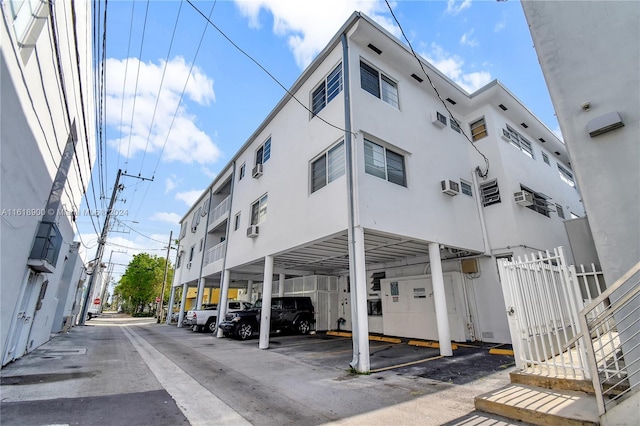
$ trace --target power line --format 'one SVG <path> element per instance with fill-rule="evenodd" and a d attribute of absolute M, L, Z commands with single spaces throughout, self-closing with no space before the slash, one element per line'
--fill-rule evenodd
<path fill-rule="evenodd" d="M 398 26 L 415 59 L 417 60 L 423 72 L 427 78 L 430 84 L 437 96 L 452 119 L 459 123 L 450 110 L 426 71 L 423 64 L 422 60 L 418 57 L 404 31 L 400 23 L 396 17 L 388 0 L 384 0 L 394 20 Z M 477 170 L 480 177 L 486 178 L 488 176 L 489 168 L 489 159 L 478 149 L 465 132 L 463 128 L 459 126 L 462 134 L 473 147 L 483 158 L 487 167 L 483 173 L 478 167 Z"/>
<path fill-rule="evenodd" d="M 182 7 L 183 3 L 181 1 L 179 8 L 176 18 L 171 38 L 166 60 L 165 61 L 164 67 L 158 92 L 150 125 L 149 124 L 149 129 L 145 148 L 141 162 L 139 174 L 142 174 L 142 169 L 146 155 L 147 150 L 149 143 L 154 122 L 160 97 L 162 90 L 165 77 L 175 36 Z"/>
<path fill-rule="evenodd" d="M 145 14 L 139 53 L 138 58 L 138 65 L 136 74 L 136 78 L 134 91 L 133 104 L 132 108 L 130 124 L 129 129 L 129 138 L 126 158 L 127 158 L 126 165 L 128 162 L 131 144 L 131 138 L 133 126 L 133 122 L 135 114 L 135 108 L 137 96 L 136 97 L 139 80 L 140 69 L 140 65 L 142 61 L 142 52 L 144 45 L 144 43 L 149 6 L 150 2 L 147 0 L 147 5 L 145 10 Z M 125 173 L 127 169 L 125 166 Z M 124 97 L 123 102 L 124 104 Z"/>
<path fill-rule="evenodd" d="M 235 48 L 258 66 L 262 70 L 292 98 L 305 109 L 324 123 L 343 132 L 347 132 L 347 130 L 324 119 L 315 113 L 301 101 L 297 98 L 272 74 L 268 70 L 249 54 L 238 45 L 207 17 L 189 0 L 186 1 L 217 31 Z M 355 136 L 356 133 L 350 132 Z"/>

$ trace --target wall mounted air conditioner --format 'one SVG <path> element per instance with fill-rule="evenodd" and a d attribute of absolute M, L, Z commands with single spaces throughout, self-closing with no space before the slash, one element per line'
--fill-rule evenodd
<path fill-rule="evenodd" d="M 251 226 L 247 228 L 247 234 L 246 232 L 247 237 L 252 238 L 254 238 L 258 236 L 259 234 L 259 226 L 257 225 L 251 225 Z"/>
<path fill-rule="evenodd" d="M 259 178 L 263 173 L 263 164 L 257 164 L 252 170 L 252 177 L 255 178 Z"/>
<path fill-rule="evenodd" d="M 192 263 L 193 262 L 188 262 L 186 266 L 188 268 L 186 269 L 191 269 Z"/>
<path fill-rule="evenodd" d="M 514 200 L 518 205 L 526 207 L 529 206 L 533 205 L 533 195 L 527 191 L 522 190 L 514 193 Z"/>
<path fill-rule="evenodd" d="M 446 116 L 437 111 L 431 113 L 431 119 L 432 123 L 438 127 L 443 128 L 447 126 L 447 120 Z"/>
<path fill-rule="evenodd" d="M 441 192 L 448 195 L 453 196 L 457 195 L 459 192 L 459 185 L 457 182 L 449 180 L 443 180 L 440 182 L 441 188 Z"/>

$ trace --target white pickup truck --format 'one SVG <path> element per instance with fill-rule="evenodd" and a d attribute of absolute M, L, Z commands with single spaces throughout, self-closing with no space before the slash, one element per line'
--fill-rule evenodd
<path fill-rule="evenodd" d="M 204 308 L 200 310 L 188 310 L 184 324 L 191 327 L 193 331 L 199 332 L 204 331 L 214 332 L 216 327 L 218 315 L 218 308 L 216 303 L 211 305 L 204 305 Z M 251 303 L 238 300 L 229 300 L 227 303 L 227 312 L 233 312 L 251 308 L 252 304 Z"/>

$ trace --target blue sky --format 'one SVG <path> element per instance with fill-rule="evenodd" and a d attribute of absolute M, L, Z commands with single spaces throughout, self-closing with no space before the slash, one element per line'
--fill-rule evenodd
<path fill-rule="evenodd" d="M 103 134 L 102 154 L 93 170 L 93 182 L 99 199 L 94 201 L 92 191 L 87 191 L 90 205 L 106 209 L 119 167 L 128 174 L 154 180 L 125 177 L 120 181 L 125 186 L 115 206 L 120 214 L 109 236 L 103 259 L 107 261 L 113 250 L 114 276 L 117 280 L 134 254 L 144 251 L 164 257 L 170 231 L 178 234 L 180 218 L 285 94 L 282 88 L 211 26 L 191 4 L 175 0 L 129 1 L 108 1 L 106 52 L 106 123 Z M 467 91 L 472 92 L 497 78 L 551 129 L 560 132 L 520 3 L 515 1 L 450 0 L 446 1 L 389 1 L 414 49 Z M 365 13 L 400 38 L 400 32 L 383 0 L 238 0 L 198 1 L 192 3 L 229 37 L 288 88 L 355 10 Z M 98 236 L 86 215 L 78 223 L 87 258 L 93 258 Z M 94 221 L 101 230 L 104 217 Z"/>

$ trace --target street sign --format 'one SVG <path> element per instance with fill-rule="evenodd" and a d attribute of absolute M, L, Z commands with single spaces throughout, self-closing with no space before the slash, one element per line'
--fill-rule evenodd
<path fill-rule="evenodd" d="M 160 297 L 156 297 L 156 303 L 158 303 L 162 300 L 161 299 Z"/>
<path fill-rule="evenodd" d="M 101 303 L 101 299 L 99 298 L 95 298 L 93 302 L 93 304 L 98 305 Z"/>

